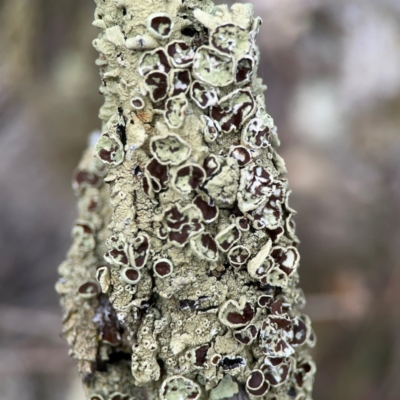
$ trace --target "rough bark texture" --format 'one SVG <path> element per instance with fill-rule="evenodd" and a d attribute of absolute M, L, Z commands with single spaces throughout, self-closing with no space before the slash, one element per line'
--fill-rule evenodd
<path fill-rule="evenodd" d="M 315 366 L 307 351 L 316 342 L 309 318 L 300 312 L 305 300 L 298 283 L 299 256 L 292 209 L 288 205 L 289 193 L 284 163 L 275 150 L 279 143 L 273 120 L 266 112 L 263 94 L 265 87 L 256 75 L 259 53 L 255 42 L 262 20 L 253 17 L 251 5 L 215 6 L 209 0 L 98 0 L 94 24 L 102 31 L 93 44 L 100 54 L 97 63 L 100 67 L 105 104 L 101 109 L 102 133 L 94 137 L 74 177 L 74 188 L 79 196 L 79 218 L 73 229 L 73 244 L 65 262 L 60 267 L 61 280 L 56 284 L 64 311 L 64 335 L 71 347 L 71 355 L 77 358 L 89 400 L 167 399 L 223 399 L 227 398 L 310 399 Z"/>

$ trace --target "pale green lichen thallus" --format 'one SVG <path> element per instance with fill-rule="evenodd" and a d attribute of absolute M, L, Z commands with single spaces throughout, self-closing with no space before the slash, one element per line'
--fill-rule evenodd
<path fill-rule="evenodd" d="M 256 39 L 262 20 L 253 16 L 252 5 L 214 6 L 210 0 L 97 0 L 94 25 L 100 29 L 99 37 L 92 42 L 100 55 L 96 62 L 100 69 L 101 81 L 100 91 L 106 100 L 100 110 L 101 132 L 93 134 L 88 149 L 74 175 L 73 187 L 78 197 L 79 215 L 72 232 L 73 243 L 65 261 L 59 268 L 60 278 L 56 286 L 64 312 L 63 333 L 77 362 L 88 400 L 207 400 L 222 400 L 240 394 L 241 398 L 275 400 L 311 400 L 315 365 L 308 351 L 316 341 L 309 317 L 300 312 L 306 302 L 299 283 L 300 256 L 293 217 L 296 212 L 288 205 L 289 193 L 284 160 L 276 153 L 279 141 L 273 119 L 268 115 L 264 100 L 265 87 L 256 75 L 260 57 Z"/>

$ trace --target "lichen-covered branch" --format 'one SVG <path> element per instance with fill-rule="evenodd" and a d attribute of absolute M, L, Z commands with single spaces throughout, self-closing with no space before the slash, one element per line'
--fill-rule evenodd
<path fill-rule="evenodd" d="M 309 318 L 301 313 L 305 300 L 298 283 L 299 252 L 293 217 L 295 212 L 288 204 L 289 192 L 284 161 L 276 152 L 279 141 L 273 120 L 266 111 L 263 92 L 266 88 L 256 74 L 260 58 L 256 40 L 262 20 L 253 17 L 252 5 L 215 6 L 208 0 L 97 0 L 94 25 L 102 30 L 93 44 L 100 54 L 96 62 L 100 68 L 105 103 L 101 109 L 102 132 L 97 141 L 89 147 L 75 175 L 74 188 L 79 196 L 79 218 L 73 229 L 73 243 L 66 260 L 60 267 L 61 280 L 56 284 L 64 311 L 64 335 L 71 347 L 71 355 L 76 358 L 90 400 L 160 399 L 167 400 L 227 399 L 239 395 L 243 398 L 310 400 L 315 367 L 308 351 L 316 343 Z"/>

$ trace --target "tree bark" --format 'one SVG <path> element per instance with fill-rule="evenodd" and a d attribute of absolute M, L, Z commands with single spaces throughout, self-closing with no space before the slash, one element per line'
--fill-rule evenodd
<path fill-rule="evenodd" d="M 64 312 L 64 335 L 71 347 L 71 355 L 76 358 L 89 400 L 156 399 L 242 399 L 255 397 L 269 399 L 310 399 L 315 366 L 308 352 L 316 341 L 309 318 L 300 312 L 305 300 L 298 283 L 299 252 L 293 217 L 295 211 L 288 204 L 289 191 L 284 162 L 276 151 L 279 141 L 273 119 L 267 114 L 263 93 L 266 88 L 256 74 L 259 60 L 256 38 L 262 20 L 253 17 L 252 5 L 214 6 L 210 0 L 97 0 L 94 25 L 102 31 L 93 44 L 100 54 L 97 60 L 102 80 L 100 91 L 106 100 L 99 114 L 102 124 L 101 134 L 92 134 L 90 144 L 75 174 L 73 185 L 78 197 L 79 217 L 73 229 L 73 243 L 66 260 L 59 268 L 61 278 L 56 286 Z"/>

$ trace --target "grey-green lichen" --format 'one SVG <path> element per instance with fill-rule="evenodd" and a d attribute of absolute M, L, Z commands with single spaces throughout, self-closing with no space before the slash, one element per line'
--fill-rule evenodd
<path fill-rule="evenodd" d="M 87 151 L 75 175 L 73 187 L 79 197 L 79 217 L 73 229 L 73 243 L 66 260 L 60 267 L 61 278 L 57 285 L 64 311 L 64 334 L 76 359 L 90 400 L 122 400 L 141 399 L 186 400 L 225 399 L 239 393 L 246 398 L 311 400 L 315 367 L 308 351 L 316 342 L 309 318 L 301 313 L 305 300 L 298 283 L 299 252 L 292 209 L 288 205 L 289 193 L 285 164 L 276 151 L 279 141 L 273 120 L 266 112 L 263 94 L 265 87 L 256 75 L 259 59 L 256 37 L 262 20 L 253 17 L 252 5 L 214 6 L 210 0 L 97 0 L 94 25 L 102 30 L 93 44 L 100 54 L 96 62 L 100 69 L 105 102 L 99 113 L 102 123 L 102 132 L 95 145 Z"/>

